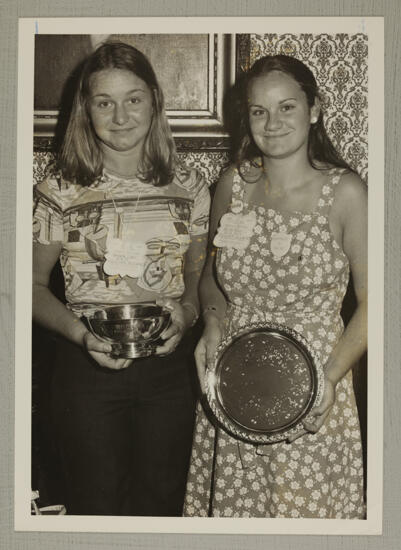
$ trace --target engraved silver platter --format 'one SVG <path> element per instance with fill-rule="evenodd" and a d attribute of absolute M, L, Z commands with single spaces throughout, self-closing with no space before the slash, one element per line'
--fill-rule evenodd
<path fill-rule="evenodd" d="M 318 356 L 302 335 L 285 326 L 271 323 L 267 324 L 257 323 L 231 334 L 220 343 L 213 366 L 209 364 L 206 375 L 206 395 L 208 403 L 219 424 L 237 438 L 253 443 L 272 443 L 286 439 L 300 430 L 302 420 L 306 419 L 313 406 L 320 402 L 323 390 L 323 371 Z"/>
<path fill-rule="evenodd" d="M 141 303 L 107 306 L 102 306 L 97 309 L 93 307 L 83 313 L 92 332 L 97 338 L 112 345 L 112 356 L 131 358 L 145 357 L 154 354 L 157 346 L 160 345 L 160 336 L 170 323 L 170 310 L 153 303 Z"/>

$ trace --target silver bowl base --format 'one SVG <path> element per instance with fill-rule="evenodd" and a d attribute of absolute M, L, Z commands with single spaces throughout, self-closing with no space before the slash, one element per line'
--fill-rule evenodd
<path fill-rule="evenodd" d="M 113 357 L 128 358 L 141 358 L 150 356 L 155 354 L 156 349 L 157 345 L 155 344 L 124 343 L 119 343 L 117 344 L 112 344 L 112 351 L 111 353 Z"/>

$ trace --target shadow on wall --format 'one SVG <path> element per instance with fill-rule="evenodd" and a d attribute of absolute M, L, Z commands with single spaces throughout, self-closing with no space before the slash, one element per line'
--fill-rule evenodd
<path fill-rule="evenodd" d="M 363 448 L 364 474 L 365 489 L 366 489 L 367 463 L 367 354 L 366 352 L 354 367 L 353 370 L 353 382 L 361 429 L 362 444 Z M 341 313 L 345 326 L 347 325 L 356 307 L 357 303 L 353 285 L 352 277 L 351 275 Z"/>

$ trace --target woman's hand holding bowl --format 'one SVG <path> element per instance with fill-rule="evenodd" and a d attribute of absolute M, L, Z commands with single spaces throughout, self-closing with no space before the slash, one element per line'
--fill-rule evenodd
<path fill-rule="evenodd" d="M 162 356 L 167 355 L 175 350 L 187 329 L 192 325 L 193 317 L 193 313 L 176 300 L 169 298 L 166 299 L 163 298 L 156 300 L 156 304 L 166 308 L 171 312 L 171 322 L 167 329 L 161 334 L 160 338 L 164 341 L 163 345 L 156 347 L 156 354 Z"/>
<path fill-rule="evenodd" d="M 132 363 L 132 359 L 120 358 L 111 356 L 112 347 L 111 345 L 96 338 L 91 332 L 87 331 L 83 337 L 83 345 L 89 354 L 100 366 L 116 370 L 120 370 L 127 367 Z"/>

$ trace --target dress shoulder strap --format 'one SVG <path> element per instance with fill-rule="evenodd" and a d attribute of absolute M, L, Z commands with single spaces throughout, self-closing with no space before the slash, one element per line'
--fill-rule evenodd
<path fill-rule="evenodd" d="M 232 212 L 236 214 L 241 212 L 244 208 L 244 200 L 245 186 L 245 182 L 241 176 L 237 168 L 235 168 L 233 178 L 232 191 L 230 208 Z"/>
<path fill-rule="evenodd" d="M 327 181 L 323 184 L 320 197 L 318 202 L 317 209 L 318 213 L 328 213 L 333 203 L 335 193 L 335 189 L 337 185 L 341 179 L 342 175 L 348 171 L 344 168 L 340 168 L 336 167 L 329 170 L 327 177 Z"/>

